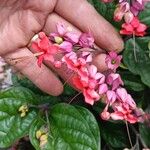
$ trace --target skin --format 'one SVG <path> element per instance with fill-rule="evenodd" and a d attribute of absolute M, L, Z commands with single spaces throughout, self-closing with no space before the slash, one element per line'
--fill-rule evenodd
<path fill-rule="evenodd" d="M 8 60 L 8 58 L 17 58 L 27 56 L 32 56 L 34 51 L 29 45 L 32 38 L 37 32 L 44 31 L 48 34 L 57 30 L 55 26 L 57 22 L 61 22 L 72 27 L 74 31 L 79 32 L 86 32 L 91 31 L 95 39 L 97 46 L 104 49 L 108 51 L 115 50 L 119 52 L 123 49 L 123 41 L 115 30 L 103 17 L 99 15 L 93 7 L 85 0 L 0 0 L 0 15 L 1 13 L 0 22 L 0 55 L 18 70 L 26 76 L 37 86 L 42 90 L 52 95 L 59 95 L 63 90 L 63 86 L 55 74 L 50 70 L 53 69 L 52 65 L 47 62 L 45 62 L 40 69 L 37 65 L 37 58 L 34 56 L 27 59 L 23 59 L 18 63 L 14 64 L 14 62 Z M 105 54 L 98 54 L 95 58 L 93 63 L 98 67 L 99 71 L 104 71 L 107 69 L 104 61 L 105 57 Z M 65 79 L 70 76 L 64 65 L 61 69 L 54 70 Z"/>

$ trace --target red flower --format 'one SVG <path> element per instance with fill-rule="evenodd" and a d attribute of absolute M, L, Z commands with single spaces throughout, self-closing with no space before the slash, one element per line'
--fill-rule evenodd
<path fill-rule="evenodd" d="M 97 72 L 97 70 L 96 66 L 92 65 L 91 64 L 88 68 L 88 72 L 85 72 L 85 71 L 81 69 L 77 72 L 78 76 L 73 78 L 73 83 L 77 89 L 81 90 L 82 91 L 85 98 L 85 102 L 89 104 L 93 105 L 96 100 L 97 102 L 100 98 L 100 94 L 99 96 L 96 85 L 100 82 L 102 83 L 104 82 L 103 75 Z"/>
<path fill-rule="evenodd" d="M 100 98 L 99 94 L 93 89 L 95 88 L 91 88 L 87 85 L 85 85 L 84 81 L 83 83 L 80 77 L 75 77 L 71 80 L 73 80 L 73 84 L 74 84 L 76 88 L 82 91 L 85 98 L 85 102 L 91 105 L 93 105 L 96 100 L 97 102 Z"/>
<path fill-rule="evenodd" d="M 137 36 L 143 36 L 147 33 L 144 31 L 148 28 L 147 27 L 145 24 L 141 23 L 140 22 L 138 18 L 136 17 L 134 17 L 132 21 L 130 22 L 132 23 L 126 23 L 122 24 L 122 30 L 120 30 L 120 34 L 128 35 L 132 35 L 133 34 Z"/>
<path fill-rule="evenodd" d="M 55 45 L 50 42 L 48 38 L 45 34 L 44 32 L 40 32 L 38 35 L 38 40 L 37 38 L 34 42 L 33 40 L 32 47 L 32 48 L 38 52 L 43 52 L 43 54 L 41 54 L 38 58 L 38 62 L 37 62 L 40 67 L 41 67 L 41 65 L 43 61 L 43 60 L 47 60 L 53 63 L 54 63 L 55 59 L 54 61 L 54 56 L 58 51 L 59 50 L 58 46 Z"/>

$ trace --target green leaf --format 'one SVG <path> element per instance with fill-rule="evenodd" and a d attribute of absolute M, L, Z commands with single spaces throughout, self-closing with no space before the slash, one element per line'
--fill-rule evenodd
<path fill-rule="evenodd" d="M 148 52 L 147 54 L 148 50 L 148 42 L 150 41 L 150 37 L 145 37 L 141 38 L 136 38 L 136 43 L 135 41 L 136 49 L 137 63 L 135 60 L 133 46 L 133 41 L 134 43 L 133 39 L 131 39 L 126 42 L 125 49 L 123 55 L 124 62 L 125 64 L 129 69 L 132 73 L 136 74 L 141 76 L 142 82 L 149 86 L 150 88 L 150 58 Z"/>
<path fill-rule="evenodd" d="M 70 85 L 66 84 L 64 88 L 63 94 L 61 95 L 70 96 L 71 96 L 75 94 L 76 92 Z"/>
<path fill-rule="evenodd" d="M 123 71 L 121 72 L 120 70 L 119 74 L 120 74 L 125 86 L 128 90 L 139 91 L 141 91 L 145 89 L 145 86 L 142 82 L 139 76 L 135 75 L 128 71 Z"/>
<path fill-rule="evenodd" d="M 144 121 L 147 123 L 143 124 L 139 124 L 139 127 L 140 135 L 142 139 L 149 148 L 150 146 L 150 133 L 149 120 Z M 149 104 L 145 111 L 147 114 L 150 114 L 150 106 Z"/>
<path fill-rule="evenodd" d="M 101 132 L 101 134 L 103 138 L 108 145 L 113 147 L 114 148 L 123 148 L 128 147 L 129 143 L 128 144 L 128 139 L 125 126 L 122 124 L 117 124 L 109 122 L 104 122 L 100 124 L 99 124 Z"/>
<path fill-rule="evenodd" d="M 50 124 L 50 131 L 48 139 L 48 143 L 42 148 L 45 150 L 100 150 L 100 138 L 99 129 L 96 121 L 92 114 L 86 109 L 81 107 L 76 107 L 66 104 L 56 104 L 52 109 L 49 116 Z M 39 118 L 37 118 L 37 119 L 32 125 L 30 129 L 30 138 L 31 142 L 36 149 L 40 150 L 39 142 L 40 141 L 36 139 L 36 133 L 41 127 L 46 125 L 45 121 Z"/>
<path fill-rule="evenodd" d="M 25 100 L 32 101 L 32 103 L 37 101 L 37 98 L 33 92 L 26 88 L 22 87 L 12 87 L 8 89 L 3 91 L 0 91 L 0 99 L 3 98 L 13 98 Z"/>
<path fill-rule="evenodd" d="M 36 112 L 30 109 L 29 108 L 29 112 L 26 113 L 26 116 L 21 118 L 21 113 L 18 111 L 20 107 L 24 104 L 30 103 L 30 102 L 27 98 L 26 100 L 24 99 L 6 98 L 2 98 L 1 100 L 0 98 L 0 147 L 3 148 L 11 146 L 15 141 L 24 136 L 28 134 L 28 132 L 30 125 L 36 116 Z"/>
<path fill-rule="evenodd" d="M 142 23 L 144 23 L 149 26 L 150 26 L 150 3 L 147 3 L 145 7 L 144 11 L 141 12 L 139 16 L 140 19 Z"/>
<path fill-rule="evenodd" d="M 144 124 L 140 124 L 139 128 L 141 137 L 143 139 L 146 144 L 146 145 L 150 147 L 150 127 L 145 126 Z"/>

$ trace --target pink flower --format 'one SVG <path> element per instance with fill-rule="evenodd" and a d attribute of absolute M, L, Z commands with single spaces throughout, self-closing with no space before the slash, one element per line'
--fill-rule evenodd
<path fill-rule="evenodd" d="M 94 88 L 98 85 L 103 84 L 105 81 L 105 76 L 101 73 L 97 72 L 97 67 L 94 65 L 90 65 L 87 67 L 88 73 L 88 80 L 90 81 L 89 84 L 90 85 L 94 84 L 93 88 L 94 86 Z"/>
<path fill-rule="evenodd" d="M 73 48 L 73 45 L 69 42 L 65 41 L 63 42 L 59 45 L 59 46 L 62 51 L 67 52 L 71 52 Z"/>
<path fill-rule="evenodd" d="M 67 41 L 72 43 L 73 44 L 78 43 L 80 35 L 76 33 L 74 33 L 68 30 L 68 29 L 63 23 L 59 23 L 55 26 L 57 27 L 57 32 L 59 33 L 56 33 L 57 35 L 63 38 Z"/>
<path fill-rule="evenodd" d="M 126 103 L 133 109 L 136 108 L 136 105 L 132 97 L 131 98 L 131 94 L 130 96 L 124 88 L 118 88 L 116 91 L 117 97 L 121 102 Z"/>
<path fill-rule="evenodd" d="M 135 17 L 136 16 L 138 15 L 140 11 L 144 10 L 145 6 L 147 0 L 132 0 L 131 3 L 131 10 Z"/>
<path fill-rule="evenodd" d="M 119 101 L 120 99 L 122 102 L 126 102 L 127 97 L 128 93 L 127 93 L 126 89 L 122 88 L 118 88 L 116 91 Z"/>
<path fill-rule="evenodd" d="M 127 11 L 129 12 L 125 13 L 124 18 L 125 22 L 128 23 L 129 23 L 133 20 L 134 16 L 132 12 L 131 11 Z"/>
<path fill-rule="evenodd" d="M 117 97 L 116 98 L 116 93 L 113 91 L 109 90 L 106 92 L 107 102 L 108 103 L 111 105 L 115 102 Z"/>
<path fill-rule="evenodd" d="M 122 30 L 120 30 L 120 34 L 127 35 L 133 35 L 133 34 L 137 36 L 143 36 L 147 33 L 144 31 L 148 28 L 147 27 L 145 24 L 141 23 L 140 22 L 138 18 L 136 17 L 134 17 L 132 21 L 130 23 L 126 23 L 122 24 Z"/>
<path fill-rule="evenodd" d="M 120 85 L 124 85 L 122 80 L 119 74 L 115 73 L 112 73 L 108 75 L 106 81 L 107 84 L 112 87 L 112 90 L 116 90 Z"/>
<path fill-rule="evenodd" d="M 103 111 L 100 116 L 102 116 L 100 117 L 104 120 L 109 120 L 110 118 L 110 113 L 106 111 Z"/>
<path fill-rule="evenodd" d="M 97 102 L 100 98 L 99 94 L 93 89 L 92 89 L 88 88 L 90 89 L 85 89 L 83 90 L 83 94 L 85 98 L 85 102 L 91 105 L 93 105 L 96 100 Z"/>
<path fill-rule="evenodd" d="M 54 55 L 57 54 L 57 53 L 59 49 L 59 47 L 51 43 L 48 38 L 45 34 L 44 32 L 40 32 L 38 35 L 38 39 L 37 40 L 32 42 L 32 48 L 38 52 L 43 52 L 43 54 L 41 54 L 38 58 L 38 64 L 41 68 L 41 63 L 42 65 L 44 59 L 45 60 L 52 62 L 53 64 L 55 60 L 54 59 Z"/>
<path fill-rule="evenodd" d="M 80 46 L 84 48 L 88 48 L 93 47 L 94 43 L 94 39 L 90 33 L 82 33 L 80 37 L 79 42 Z"/>
<path fill-rule="evenodd" d="M 114 113 L 110 113 L 112 114 L 110 115 L 113 120 L 125 120 L 131 123 L 136 123 L 138 121 L 138 117 L 137 119 L 136 115 L 132 114 L 132 110 L 130 109 L 126 109 L 128 108 L 123 107 L 123 105 L 117 105 L 119 106 L 115 106 L 115 112 Z"/>
<path fill-rule="evenodd" d="M 107 104 L 105 108 L 101 114 L 102 115 L 100 115 L 103 120 L 109 120 L 110 118 L 110 112 L 109 114 L 108 109 L 109 105 Z"/>
<path fill-rule="evenodd" d="M 122 56 L 118 55 L 117 54 L 116 52 L 112 51 L 108 53 L 110 54 L 108 55 L 107 56 L 105 60 L 106 64 L 107 64 L 108 68 L 114 71 L 116 71 L 116 70 L 119 66 L 121 62 Z"/>
<path fill-rule="evenodd" d="M 114 20 L 117 21 L 121 21 L 123 17 L 125 14 L 126 13 L 130 10 L 130 6 L 128 2 L 123 2 L 119 4 L 118 5 L 118 6 L 115 11 L 114 14 Z"/>
<path fill-rule="evenodd" d="M 98 88 L 99 92 L 97 92 L 101 95 L 107 92 L 108 91 L 108 87 L 107 84 L 104 83 L 98 86 L 100 87 Z"/>
<path fill-rule="evenodd" d="M 82 59 L 83 57 L 87 63 L 93 62 L 92 61 L 92 56 L 91 52 L 85 51 L 83 51 L 81 55 Z"/>
<path fill-rule="evenodd" d="M 86 61 L 82 58 L 78 58 L 76 53 L 74 52 L 69 52 L 71 53 L 67 53 L 62 59 L 62 63 L 63 61 L 67 66 L 68 68 L 76 72 L 77 73 L 81 73 L 82 70 L 82 74 L 84 72 L 86 72 L 88 71 L 84 69 L 86 68 L 84 68 L 86 64 Z"/>
<path fill-rule="evenodd" d="M 59 23 L 56 25 L 57 29 L 57 33 L 51 33 L 50 35 L 50 39 L 54 41 L 58 44 L 59 44 L 60 49 L 65 52 L 71 52 L 73 48 L 73 45 L 77 43 L 78 43 L 80 35 L 76 33 L 71 32 L 63 25 L 65 24 Z"/>

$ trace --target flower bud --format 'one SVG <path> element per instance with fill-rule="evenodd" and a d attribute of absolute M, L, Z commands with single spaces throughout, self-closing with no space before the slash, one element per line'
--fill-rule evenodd
<path fill-rule="evenodd" d="M 28 112 L 28 106 L 26 105 L 22 105 L 19 109 L 18 111 L 21 112 L 21 116 L 20 114 L 21 117 L 25 117 L 27 112 Z"/>
<path fill-rule="evenodd" d="M 130 8 L 130 6 L 128 2 L 123 2 L 122 4 L 121 2 L 115 10 L 114 13 L 114 20 L 118 22 L 121 21 L 126 12 L 128 12 Z"/>
<path fill-rule="evenodd" d="M 55 38 L 54 36 L 54 40 L 57 44 L 61 44 L 63 41 L 64 40 L 60 37 L 56 36 Z"/>
<path fill-rule="evenodd" d="M 47 134 L 43 134 L 40 138 L 40 147 L 43 147 L 46 143 L 47 145 L 48 139 L 48 135 Z"/>
<path fill-rule="evenodd" d="M 125 22 L 128 23 L 129 23 L 133 20 L 134 16 L 132 12 L 131 11 L 127 11 L 129 12 L 125 13 L 124 18 Z"/>
<path fill-rule="evenodd" d="M 40 138 L 42 135 L 41 129 L 40 131 L 39 129 L 36 133 L 36 138 L 39 139 L 40 139 Z"/>
<path fill-rule="evenodd" d="M 84 48 L 88 48 L 92 47 L 94 43 L 94 39 L 90 33 L 85 33 L 81 34 L 79 41 L 80 46 Z"/>
<path fill-rule="evenodd" d="M 104 110 L 101 114 L 101 118 L 104 120 L 109 120 L 110 118 L 110 113 L 105 111 Z"/>

